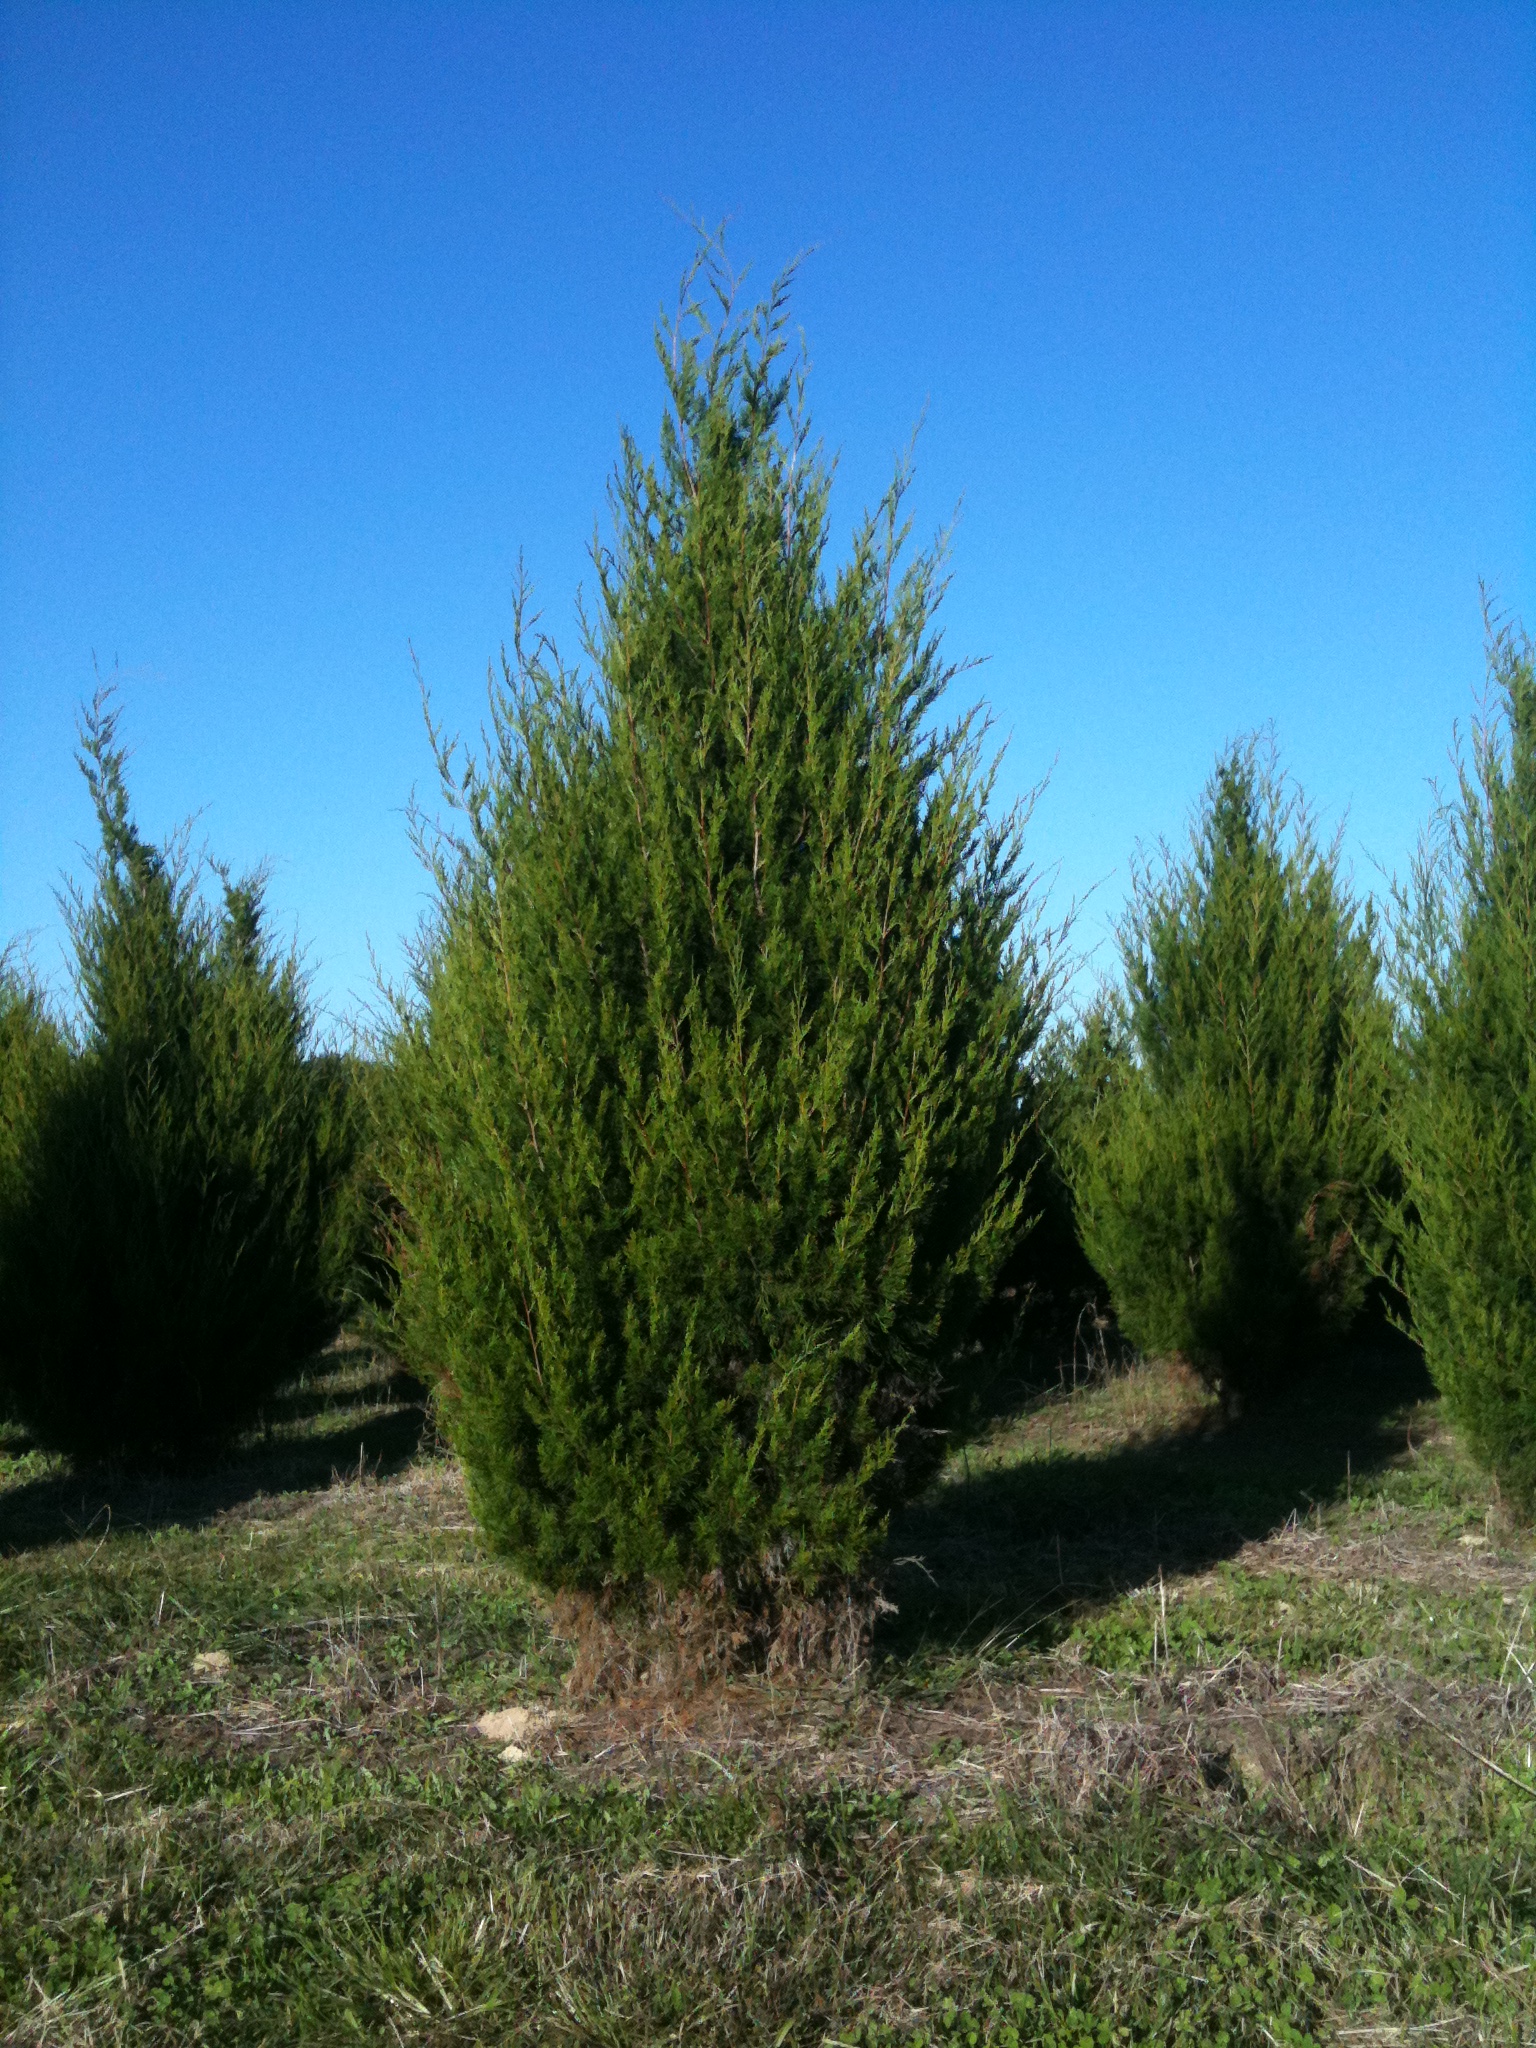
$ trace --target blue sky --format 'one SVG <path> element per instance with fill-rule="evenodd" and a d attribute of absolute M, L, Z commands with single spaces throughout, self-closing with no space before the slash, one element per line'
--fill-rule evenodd
<path fill-rule="evenodd" d="M 35 962 L 63 988 L 57 885 L 91 832 L 71 731 L 93 667 L 119 665 L 138 813 L 157 835 L 195 811 L 211 850 L 241 866 L 270 861 L 272 902 L 337 1018 L 368 999 L 371 949 L 390 972 L 424 903 L 402 812 L 431 775 L 408 646 L 452 724 L 475 726 L 520 553 L 563 640 L 623 421 L 652 441 L 662 399 L 649 333 L 691 250 L 682 213 L 731 218 L 731 250 L 762 277 L 813 244 L 797 290 L 818 430 L 838 457 L 836 547 L 923 415 L 914 508 L 925 532 L 960 508 L 946 638 L 1009 740 L 1007 791 L 1050 777 L 1031 845 L 1100 961 L 1137 841 L 1178 832 L 1223 739 L 1265 722 L 1368 884 L 1404 861 L 1482 675 L 1478 579 L 1536 628 L 1536 8 L 1510 7 L 599 7 L 92 5 L 0 5 L 0 938 L 30 934 Z"/>

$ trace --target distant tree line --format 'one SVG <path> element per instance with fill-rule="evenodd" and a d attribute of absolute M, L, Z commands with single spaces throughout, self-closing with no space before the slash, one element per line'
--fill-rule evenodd
<path fill-rule="evenodd" d="M 827 567 L 829 470 L 809 432 L 800 365 L 787 345 L 787 284 L 743 311 L 718 247 L 706 246 L 658 343 L 668 402 L 655 461 L 626 436 L 612 488 L 613 542 L 598 554 L 587 672 L 569 670 L 520 609 L 478 758 L 434 739 L 449 823 L 417 835 L 436 893 L 389 1027 L 366 1053 L 324 1051 L 299 959 L 271 938 L 261 885 L 143 840 L 131 815 L 116 701 L 100 693 L 82 717 L 82 761 L 101 841 L 88 886 L 69 900 L 75 1000 L 58 1012 L 14 955 L 0 969 L 0 1403 L 43 1444 L 82 1457 L 182 1459 L 217 1453 L 347 1320 L 365 1314 L 427 1380 L 486 1537 L 541 1582 L 625 1603 L 708 1588 L 776 1641 L 863 1580 L 892 1507 L 924 1488 L 1003 1348 L 1073 1287 L 1103 1293 L 1134 1346 L 1184 1358 L 1233 1409 L 1279 1399 L 1383 1311 L 1414 1335 L 1456 1424 L 1517 1506 L 1536 1508 L 1536 680 L 1523 633 L 1489 619 L 1489 708 L 1384 920 L 1357 894 L 1266 737 L 1238 739 L 1218 759 L 1187 841 L 1137 864 L 1113 985 L 1075 1019 L 1025 848 L 1026 811 L 997 811 L 983 718 L 949 709 L 955 675 L 936 634 L 942 555 L 908 551 L 902 473 L 835 573 Z"/>

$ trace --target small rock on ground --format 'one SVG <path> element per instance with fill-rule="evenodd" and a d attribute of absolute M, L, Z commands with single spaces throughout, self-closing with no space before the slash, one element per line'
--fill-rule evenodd
<path fill-rule="evenodd" d="M 516 1746 L 524 1738 L 541 1728 L 549 1725 L 553 1717 L 546 1708 L 513 1705 L 489 1712 L 480 1718 L 475 1725 L 478 1733 L 491 1742 Z"/>

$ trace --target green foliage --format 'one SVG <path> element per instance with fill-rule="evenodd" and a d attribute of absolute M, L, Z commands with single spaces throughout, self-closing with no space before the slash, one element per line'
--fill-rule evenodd
<path fill-rule="evenodd" d="M 13 1406 L 43 1443 L 82 1454 L 173 1455 L 209 1447 L 252 1418 L 274 1385 L 332 1331 L 335 1320 L 322 1253 L 326 1180 L 318 1091 L 305 1063 L 311 1018 L 296 959 L 277 955 L 264 932 L 260 881 L 224 882 L 222 910 L 206 909 L 185 858 L 147 845 L 132 823 L 113 706 L 99 694 L 85 721 L 83 763 L 102 835 L 91 894 L 74 897 L 71 918 L 83 1043 L 28 1129 L 0 1214 L 0 1368 Z"/>
<path fill-rule="evenodd" d="M 411 1361 L 441 1375 L 442 1411 L 487 1534 L 547 1584 L 680 1587 L 718 1570 L 734 1597 L 808 1595 L 861 1568 L 889 1503 L 924 1482 L 937 1460 L 946 1392 L 964 1389 L 966 1336 L 1025 1225 L 1026 1063 L 1047 1009 L 1049 965 L 1036 941 L 1017 815 L 990 822 L 980 724 L 933 720 L 950 676 L 931 628 L 941 567 L 926 554 L 902 571 L 901 478 L 830 587 L 822 575 L 829 473 L 807 441 L 800 379 L 784 357 L 785 286 L 744 319 L 713 250 L 702 261 L 720 316 L 689 302 L 658 340 L 671 403 L 656 466 L 626 437 L 611 496 L 616 545 L 597 556 L 596 685 L 584 688 L 523 618 L 492 701 L 488 762 L 443 774 L 465 820 L 457 839 L 426 843 L 440 895 L 396 1044 L 400 1112 L 390 1180 L 406 1217 L 399 1324 Z"/>
<path fill-rule="evenodd" d="M 387 1064 L 353 1051 L 328 1051 L 312 1058 L 309 1074 L 318 1099 L 320 1157 L 325 1161 L 326 1193 L 323 1258 L 325 1292 L 342 1313 L 387 1313 L 397 1283 L 392 1251 L 393 1210 L 382 1180 L 382 1151 L 391 1076 Z"/>
<path fill-rule="evenodd" d="M 67 1069 L 68 1048 L 61 1030 L 49 1014 L 40 989 L 12 954 L 0 955 L 0 1211 L 15 1198 L 23 1156 Z M 0 1372 L 0 1414 L 9 1407 L 4 1375 Z"/>
<path fill-rule="evenodd" d="M 1090 1023 L 1075 1071 L 1077 1103 L 1069 1149 L 1086 1251 L 1108 1282 L 1123 1330 L 1148 1353 L 1180 1353 L 1229 1396 L 1278 1390 L 1351 1326 L 1371 1280 L 1367 1256 L 1379 1235 L 1372 1205 L 1389 1168 L 1384 1110 L 1391 1037 L 1371 913 L 1354 902 L 1340 873 L 1339 847 L 1319 847 L 1310 819 L 1255 741 L 1224 754 L 1204 796 L 1189 855 L 1137 873 L 1133 904 L 1120 934 L 1125 988 Z"/>
<path fill-rule="evenodd" d="M 1052 1374 L 1062 1350 L 1071 1348 L 1084 1312 L 1103 1294 L 1103 1283 L 1084 1253 L 1069 1173 L 1067 1135 L 1075 1123 L 1080 1101 L 1079 1071 L 1083 1038 L 1060 1016 L 1040 1036 L 1023 1079 L 1025 1122 L 1016 1171 L 1027 1190 L 1032 1223 L 1000 1270 L 994 1294 L 975 1325 L 975 1338 L 996 1360 L 1001 1374 L 1019 1362 L 1021 1342 L 1030 1361 L 1048 1357 Z"/>
<path fill-rule="evenodd" d="M 68 1048 L 61 1030 L 49 1013 L 40 989 L 11 954 L 0 955 L 0 1188 L 12 1187 L 30 1133 L 66 1068 Z"/>
<path fill-rule="evenodd" d="M 1526 635 L 1490 622 L 1487 660 L 1494 712 L 1474 730 L 1470 758 L 1460 759 L 1455 797 L 1440 806 L 1399 903 L 1395 968 L 1404 1014 L 1405 1080 L 1394 1118 L 1404 1197 L 1390 1213 L 1401 1246 L 1398 1274 L 1429 1369 L 1474 1452 L 1527 1510 L 1536 1505 L 1536 671 Z"/>

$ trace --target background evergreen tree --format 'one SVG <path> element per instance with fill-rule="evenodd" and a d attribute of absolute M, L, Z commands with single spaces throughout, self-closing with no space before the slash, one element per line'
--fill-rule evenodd
<path fill-rule="evenodd" d="M 48 1010 L 41 990 L 15 954 L 0 955 L 0 1187 L 13 1183 L 30 1130 L 66 1067 L 68 1054 L 65 1037 Z"/>
<path fill-rule="evenodd" d="M 0 1217 L 17 1195 L 21 1166 L 35 1128 L 46 1113 L 54 1092 L 67 1070 L 68 1048 L 64 1035 L 49 1013 L 40 988 L 14 952 L 0 954 Z M 6 1412 L 9 1401 L 4 1375 L 0 1372 L 0 1413 Z M 3 1298 L 0 1294 L 0 1317 L 4 1314 Z"/>
<path fill-rule="evenodd" d="M 82 1042 L 39 1116 L 30 1123 L 0 1213 L 0 1366 L 13 1406 L 42 1443 L 84 1455 L 177 1455 L 208 1448 L 251 1419 L 274 1386 L 333 1331 L 337 1314 L 323 1259 L 328 1165 L 322 1149 L 320 1092 L 305 1064 L 312 1021 L 296 958 L 277 954 L 265 935 L 259 881 L 225 882 L 220 910 L 206 908 L 187 862 L 144 842 L 132 821 L 111 699 L 100 693 L 84 723 L 82 760 L 102 835 L 91 892 L 74 897 L 71 919 Z"/>
<path fill-rule="evenodd" d="M 1138 871 L 1132 907 L 1120 934 L 1125 987 L 1093 1017 L 1083 1051 L 1070 1153 L 1086 1252 L 1108 1282 L 1122 1329 L 1145 1352 L 1182 1354 L 1229 1397 L 1277 1388 L 1302 1372 L 1353 1322 L 1370 1282 L 1367 1254 L 1380 1235 L 1372 1207 L 1389 1170 L 1384 1105 L 1391 1036 L 1371 913 L 1354 902 L 1341 876 L 1338 846 L 1322 849 L 1303 806 L 1291 797 L 1268 754 L 1250 739 L 1224 754 L 1203 799 L 1189 855 Z"/>
<path fill-rule="evenodd" d="M 325 1164 L 326 1196 L 322 1258 L 325 1292 L 345 1316 L 387 1316 L 398 1281 L 393 1261 L 394 1212 L 383 1179 L 383 1141 L 389 1113 L 391 1074 L 387 1062 L 354 1049 L 316 1053 L 309 1061 L 309 1074 L 318 1099 L 318 1150 Z"/>
<path fill-rule="evenodd" d="M 444 776 L 465 820 L 459 837 L 428 848 L 440 893 L 396 1046 L 399 1117 L 391 1183 L 405 1216 L 399 1322 L 410 1359 L 441 1376 L 441 1411 L 487 1534 L 547 1585 L 680 1588 L 717 1572 L 736 1601 L 771 1603 L 823 1590 L 864 1565 L 889 1503 L 923 1483 L 941 1453 L 944 1401 L 964 1389 L 967 1335 L 1026 1224 L 1027 1062 L 1045 1016 L 1049 977 L 1029 903 L 1018 816 L 991 822 L 979 724 L 936 725 L 934 713 L 951 677 L 931 628 L 940 566 L 921 555 L 903 572 L 899 482 L 831 586 L 823 578 L 828 472 L 807 440 L 799 378 L 785 356 L 786 284 L 743 319 L 717 249 L 708 248 L 658 346 L 671 403 L 654 466 L 626 436 L 613 488 L 614 550 L 599 555 L 591 690 L 565 669 L 523 616 L 492 701 L 487 761 Z"/>
<path fill-rule="evenodd" d="M 1536 1507 L 1536 679 L 1530 642 L 1521 631 L 1489 622 L 1490 716 L 1474 728 L 1470 756 L 1459 761 L 1456 795 L 1440 807 L 1399 904 L 1395 972 L 1404 1015 L 1404 1080 L 1393 1119 L 1404 1197 L 1391 1213 L 1400 1246 L 1398 1274 L 1426 1362 L 1456 1425 L 1518 1504 Z"/>

